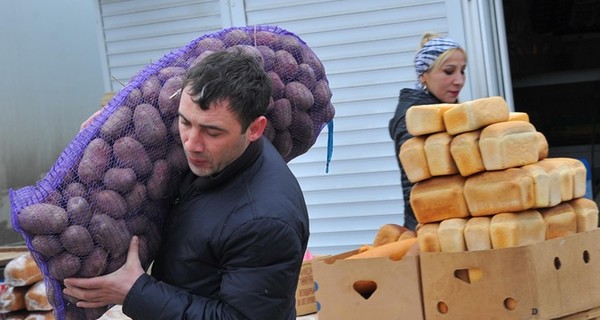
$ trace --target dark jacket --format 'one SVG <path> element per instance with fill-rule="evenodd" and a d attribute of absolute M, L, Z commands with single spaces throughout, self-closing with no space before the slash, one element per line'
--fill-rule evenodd
<path fill-rule="evenodd" d="M 408 133 L 406 128 L 405 117 L 406 112 L 412 105 L 424 105 L 441 103 L 441 101 L 427 91 L 405 88 L 400 91 L 398 104 L 393 117 L 389 122 L 389 130 L 390 136 L 394 142 L 395 149 L 395 153 L 400 171 L 404 202 L 404 211 L 405 219 L 404 226 L 412 230 L 415 230 L 417 223 L 412 209 L 410 205 L 410 191 L 413 184 L 409 181 L 398 156 L 401 145 L 413 136 Z"/>
<path fill-rule="evenodd" d="M 152 267 L 152 277 L 145 274 L 138 279 L 126 297 L 123 307 L 124 313 L 134 319 L 212 319 L 278 319 L 287 320 L 296 319 L 295 306 L 295 291 L 304 253 L 307 247 L 309 232 L 308 214 L 302 192 L 296 179 L 280 155 L 269 141 L 263 137 L 250 145 L 241 157 L 216 176 L 203 178 L 190 174 L 182 184 L 179 201 L 166 226 L 161 249 Z"/>

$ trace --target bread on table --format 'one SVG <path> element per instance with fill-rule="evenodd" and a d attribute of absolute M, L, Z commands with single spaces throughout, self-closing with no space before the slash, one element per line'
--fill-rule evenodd
<path fill-rule="evenodd" d="M 493 249 L 513 247 L 522 246 L 537 243 L 545 240 L 545 224 L 541 213 L 535 210 L 527 210 L 522 212 L 512 213 L 500 213 L 492 216 L 490 224 L 490 237 Z"/>
<path fill-rule="evenodd" d="M 458 170 L 450 151 L 450 144 L 453 138 L 452 136 L 445 132 L 440 132 L 428 135 L 424 143 L 424 147 L 428 168 L 432 176 L 437 176 L 457 174 Z"/>
<path fill-rule="evenodd" d="M 511 168 L 499 171 L 490 171 L 482 172 L 466 178 L 464 186 L 464 196 L 470 212 L 471 216 L 481 216 L 490 215 L 503 212 L 518 212 L 532 208 L 534 204 L 534 186 L 532 177 L 526 171 L 521 168 Z"/>
<path fill-rule="evenodd" d="M 598 228 L 599 216 L 599 210 L 597 204 L 593 200 L 586 198 L 577 198 L 567 202 L 573 209 L 575 213 L 577 222 L 577 232 L 583 232 L 593 230 Z"/>
<path fill-rule="evenodd" d="M 450 152 L 457 168 L 462 176 L 466 177 L 479 172 L 485 171 L 485 169 L 479 148 L 479 137 L 481 130 L 471 131 L 455 135 L 450 144 Z"/>
<path fill-rule="evenodd" d="M 29 288 L 25 286 L 17 287 L 10 286 L 6 286 L 5 290 L 0 293 L 0 314 L 2 314 L 25 309 L 25 294 L 28 289 Z"/>
<path fill-rule="evenodd" d="M 546 236 L 546 240 L 563 237 L 577 233 L 577 221 L 575 212 L 572 206 L 567 203 L 562 203 L 556 206 L 547 208 L 542 208 L 537 210 L 541 213 L 545 223 Z"/>
<path fill-rule="evenodd" d="M 489 125 L 482 129 L 479 140 L 479 145 L 482 158 L 486 170 L 500 170 L 535 163 L 539 160 L 539 141 L 534 127 L 531 123 L 522 121 L 506 121 Z"/>
<path fill-rule="evenodd" d="M 446 111 L 443 115 L 445 127 L 447 132 L 452 135 L 456 135 L 461 133 L 479 129 L 494 123 L 507 121 L 509 117 L 509 107 L 505 100 L 501 97 L 490 97 L 477 99 L 461 103 Z"/>
<path fill-rule="evenodd" d="M 559 182 L 557 174 L 553 175 L 552 181 L 549 173 L 542 167 L 536 163 L 521 167 L 521 169 L 525 170 L 532 179 L 533 180 L 534 200 L 533 208 L 544 208 L 556 205 L 561 202 L 560 191 L 559 187 L 553 187 Z M 552 190 L 553 194 L 551 194 L 551 186 Z"/>
<path fill-rule="evenodd" d="M 492 249 L 490 234 L 490 228 L 491 216 L 482 216 L 480 217 L 473 217 L 468 220 L 465 225 L 464 230 L 465 245 L 466 245 L 468 251 L 474 251 L 487 250 Z"/>
<path fill-rule="evenodd" d="M 49 302 L 46 289 L 46 285 L 44 281 L 39 281 L 30 287 L 25 294 L 25 306 L 28 311 L 48 311 L 53 309 Z"/>
<path fill-rule="evenodd" d="M 575 197 L 573 197 L 574 185 L 574 181 L 573 172 L 571 167 L 564 159 L 566 158 L 547 158 L 538 162 L 538 164 L 548 171 L 558 175 L 559 181 L 558 185 L 560 189 L 561 198 L 561 202 L 569 201 Z"/>
<path fill-rule="evenodd" d="M 43 277 L 40 269 L 30 253 L 28 252 L 15 258 L 8 262 L 4 269 L 4 276 L 6 285 L 15 287 L 28 286 L 40 281 Z"/>
<path fill-rule="evenodd" d="M 549 145 L 545 136 L 545 135 L 538 131 L 536 131 L 535 134 L 538 144 L 538 161 L 547 158 L 549 155 Z"/>
<path fill-rule="evenodd" d="M 446 130 L 443 117 L 443 114 L 448 110 L 455 106 L 457 104 L 452 104 L 440 103 L 442 104 L 420 105 L 416 105 L 409 108 L 406 113 L 405 118 L 407 131 L 414 136 L 425 135 L 438 132 L 442 132 Z"/>
<path fill-rule="evenodd" d="M 422 224 L 439 221 L 452 218 L 463 218 L 469 216 L 469 210 L 465 201 L 463 190 L 465 182 L 465 178 L 459 175 L 450 175 L 430 178 L 416 183 L 411 190 L 410 203 L 417 221 Z"/>
<path fill-rule="evenodd" d="M 397 224 L 383 224 L 378 230 L 375 237 L 373 242 L 373 246 L 378 246 L 392 242 L 397 241 L 402 234 L 408 230 L 407 228 Z"/>
<path fill-rule="evenodd" d="M 441 252 L 441 247 L 439 238 L 438 234 L 439 224 L 440 223 L 434 222 L 433 223 L 419 224 L 416 229 L 417 238 L 417 242 L 421 252 Z"/>
<path fill-rule="evenodd" d="M 438 235 L 440 246 L 442 252 L 462 252 L 467 251 L 464 234 L 466 224 L 468 219 L 466 218 L 453 218 L 444 220 L 439 223 L 438 231 Z"/>
<path fill-rule="evenodd" d="M 424 147 L 426 138 L 426 136 L 417 136 L 409 139 L 401 145 L 398 156 L 409 181 L 413 183 L 427 179 L 432 177 L 428 167 L 426 155 Z"/>

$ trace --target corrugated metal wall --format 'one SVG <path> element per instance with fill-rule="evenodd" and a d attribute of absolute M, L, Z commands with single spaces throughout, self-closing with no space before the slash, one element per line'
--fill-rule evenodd
<path fill-rule="evenodd" d="M 403 223 L 403 202 L 398 171 L 392 144 L 387 129 L 388 121 L 395 109 L 399 89 L 415 82 L 412 60 L 422 33 L 426 31 L 447 32 L 446 1 L 402 0 L 287 1 L 279 0 L 214 1 L 152 0 L 111 1 L 102 0 L 101 6 L 106 38 L 109 70 L 112 76 L 125 82 L 150 61 L 154 60 L 204 34 L 235 25 L 253 25 L 264 24 L 277 25 L 295 33 L 311 47 L 324 63 L 333 93 L 332 101 L 336 109 L 333 155 L 329 173 L 325 173 L 327 134 L 326 128 L 310 151 L 290 162 L 290 166 L 298 178 L 305 194 L 311 220 L 311 235 L 309 246 L 312 252 L 319 254 L 337 253 L 354 249 L 362 244 L 371 242 L 377 229 L 384 223 Z M 113 89 L 120 89 L 118 83 L 113 82 Z"/>

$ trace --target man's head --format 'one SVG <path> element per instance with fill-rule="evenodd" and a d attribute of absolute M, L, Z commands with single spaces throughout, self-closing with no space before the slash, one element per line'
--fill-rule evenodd
<path fill-rule="evenodd" d="M 241 51 L 220 51 L 207 56 L 195 66 L 189 69 L 184 80 L 179 109 L 179 131 L 188 162 L 192 172 L 199 176 L 208 176 L 218 173 L 238 158 L 246 149 L 250 143 L 260 138 L 266 125 L 266 119 L 264 115 L 271 96 L 271 88 L 268 76 L 254 57 L 246 55 Z"/>

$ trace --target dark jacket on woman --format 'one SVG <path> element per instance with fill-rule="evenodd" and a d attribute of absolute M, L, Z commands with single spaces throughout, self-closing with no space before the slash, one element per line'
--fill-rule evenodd
<path fill-rule="evenodd" d="M 410 205 L 410 191 L 413 184 L 409 181 L 398 156 L 401 145 L 413 136 L 407 132 L 405 116 L 407 110 L 414 105 L 425 105 L 442 103 L 441 101 L 427 91 L 408 88 L 404 88 L 400 92 L 398 104 L 393 117 L 389 122 L 389 133 L 394 142 L 395 148 L 395 153 L 400 171 L 404 202 L 404 211 L 405 219 L 404 226 L 412 230 L 415 230 L 417 223 L 412 209 Z"/>
<path fill-rule="evenodd" d="M 170 216 L 165 230 L 161 249 L 152 267 L 152 277 L 145 274 L 138 279 L 127 296 L 123 306 L 124 313 L 134 319 L 212 319 L 276 319 L 289 320 L 296 319 L 295 306 L 295 291 L 301 266 L 309 235 L 308 215 L 301 189 L 296 179 L 280 155 L 269 141 L 263 137 L 250 145 L 241 157 L 217 175 L 209 177 L 198 177 L 191 174 L 183 180 L 175 212 Z"/>

